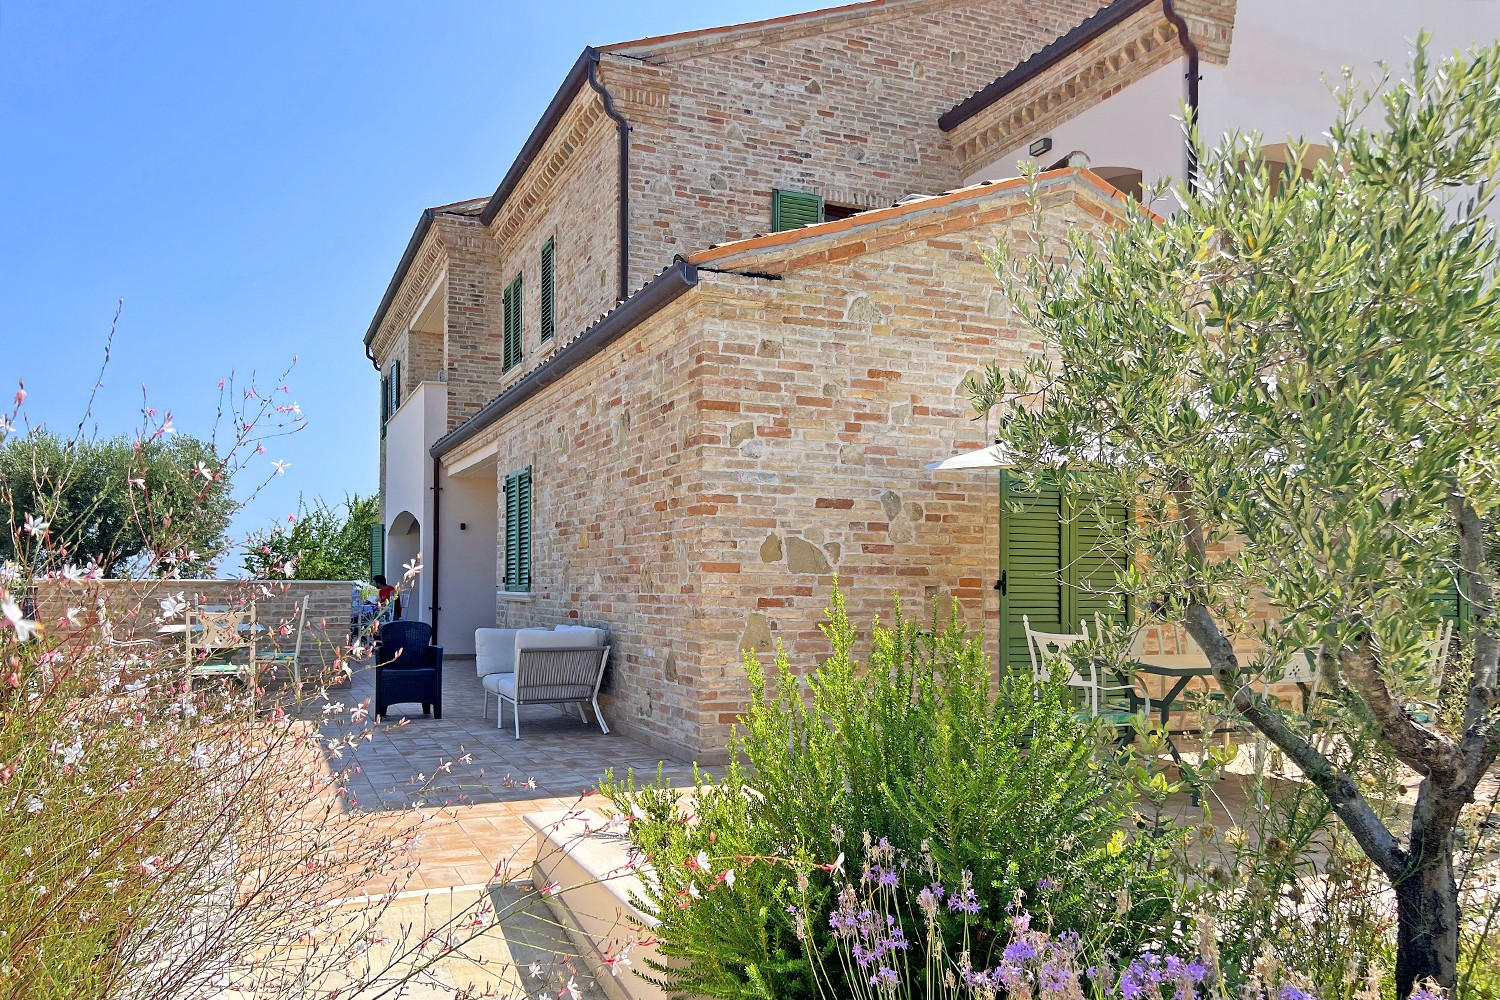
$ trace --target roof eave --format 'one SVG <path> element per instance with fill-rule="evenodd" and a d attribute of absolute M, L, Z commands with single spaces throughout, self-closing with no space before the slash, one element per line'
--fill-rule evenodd
<path fill-rule="evenodd" d="M 951 132 L 976 115 L 1027 83 L 1071 53 L 1099 37 L 1132 15 L 1161 0 L 1115 0 L 1019 63 L 1013 68 L 942 115 L 938 120 L 939 128 L 945 132 Z"/>
<path fill-rule="evenodd" d="M 678 259 L 632 296 L 561 348 L 541 365 L 523 376 L 467 420 L 431 445 L 430 454 L 439 460 L 480 433 L 492 423 L 562 378 L 698 284 L 698 269 L 685 260 Z"/>
<path fill-rule="evenodd" d="M 429 208 L 424 210 L 392 277 L 364 337 L 363 342 L 368 354 L 377 332 L 415 257 L 431 226 L 436 214 L 434 209 Z"/>
<path fill-rule="evenodd" d="M 598 61 L 599 50 L 591 46 L 585 48 L 573 65 L 556 93 L 529 135 L 511 166 L 479 216 L 481 222 L 488 227 L 523 176 L 559 121 L 587 80 L 589 64 Z"/>

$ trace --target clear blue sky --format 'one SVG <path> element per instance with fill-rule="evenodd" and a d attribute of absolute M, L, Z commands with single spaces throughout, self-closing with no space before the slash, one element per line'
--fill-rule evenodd
<path fill-rule="evenodd" d="M 27 382 L 29 419 L 71 431 L 94 379 L 117 300 L 125 300 L 114 355 L 94 416 L 100 435 L 136 427 L 143 383 L 154 406 L 172 410 L 181 432 L 208 434 L 220 377 L 259 370 L 267 379 L 297 356 L 290 385 L 309 422 L 305 432 L 270 449 L 290 466 L 237 520 L 237 533 L 285 517 L 301 494 L 333 500 L 377 488 L 377 376 L 363 355 L 361 339 L 422 208 L 491 193 L 583 46 L 779 15 L 820 6 L 815 0 L 650 0 L 556 4 L 425 2 L 171 3 L 151 0 L 0 0 L 0 401 L 8 403 L 16 378 Z"/>

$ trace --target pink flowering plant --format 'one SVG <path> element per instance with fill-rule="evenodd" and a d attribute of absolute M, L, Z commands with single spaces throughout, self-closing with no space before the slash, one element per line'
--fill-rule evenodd
<path fill-rule="evenodd" d="M 498 903 L 482 893 L 477 903 L 395 922 L 388 909 L 407 887 L 440 777 L 475 762 L 460 746 L 404 788 L 407 806 L 368 812 L 354 792 L 361 760 L 389 727 L 363 702 L 340 696 L 368 645 L 368 634 L 347 635 L 349 606 L 309 622 L 299 683 L 283 663 L 194 678 L 183 659 L 186 612 L 207 595 L 233 612 L 258 609 L 261 642 L 285 648 L 295 631 L 285 566 L 235 582 L 198 579 L 229 540 L 196 541 L 192 508 L 229 495 L 235 480 L 241 503 L 286 467 L 255 471 L 268 442 L 302 428 L 302 414 L 281 377 L 272 391 L 226 379 L 220 386 L 220 419 L 201 460 L 138 477 L 131 462 L 178 434 L 170 414 L 146 407 L 120 467 L 91 465 L 81 422 L 71 438 L 49 436 L 48 459 L 0 481 L 8 558 L 0 567 L 0 995 L 42 1000 L 83 998 L 392 995 L 541 897 L 535 890 Z M 26 444 L 23 389 L 0 421 L 0 452 Z M 536 982 L 567 996 L 574 974 L 563 961 L 539 963 Z M 455 995 L 482 995 L 514 970 L 494 968 Z M 507 859 L 494 866 L 497 884 L 520 879 L 528 869 Z M 522 788 L 527 780 L 505 776 L 490 784 Z M 89 494 L 124 497 L 108 506 L 91 503 Z"/>

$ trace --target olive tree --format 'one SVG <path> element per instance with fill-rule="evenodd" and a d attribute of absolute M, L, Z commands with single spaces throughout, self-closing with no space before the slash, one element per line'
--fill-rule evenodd
<path fill-rule="evenodd" d="M 1077 234 L 1048 244 L 1036 229 L 1031 253 L 996 252 L 993 261 L 1017 311 L 1047 341 L 1049 351 L 1020 369 L 992 369 L 972 384 L 979 411 L 998 409 L 998 439 L 1023 476 L 1051 476 L 1136 512 L 1124 529 L 1137 556 L 1118 584 L 1157 619 L 1180 624 L 1206 655 L 1233 708 L 1301 768 L 1394 888 L 1398 912 L 1396 986 L 1401 998 L 1427 977 L 1450 989 L 1455 983 L 1460 914 L 1453 862 L 1454 825 L 1500 751 L 1494 597 L 1483 526 L 1500 508 L 1500 315 L 1493 220 L 1500 159 L 1500 55 L 1491 47 L 1435 64 L 1419 50 L 1408 78 L 1366 92 L 1345 77 L 1323 159 L 1298 154 L 1291 169 L 1269 165 L 1256 136 L 1231 136 L 1201 155 L 1197 190 L 1177 192 L 1182 210 L 1162 219 L 1138 207 L 1104 237 Z M 1387 826 L 1363 792 L 1345 742 L 1315 744 L 1305 718 L 1281 708 L 1265 688 L 1301 650 L 1314 650 L 1340 724 L 1363 726 L 1421 779 L 1409 825 Z M 1442 677 L 1421 681 L 1425 636 L 1440 625 L 1439 598 L 1457 585 L 1472 606 L 1472 619 Z"/>

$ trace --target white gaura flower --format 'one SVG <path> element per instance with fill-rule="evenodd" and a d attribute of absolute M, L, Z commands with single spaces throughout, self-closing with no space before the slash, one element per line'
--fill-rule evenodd
<path fill-rule="evenodd" d="M 11 626 L 16 631 L 19 642 L 29 641 L 33 634 L 41 630 L 41 626 L 33 620 L 25 618 L 18 604 L 8 597 L 0 598 L 0 614 Z"/>
<path fill-rule="evenodd" d="M 708 856 L 704 850 L 700 850 L 697 854 L 695 859 L 698 867 L 705 873 L 711 873 L 710 861 Z"/>
<path fill-rule="evenodd" d="M 529 968 L 530 973 L 533 978 L 541 978 L 543 973 L 541 965 L 536 962 L 531 962 Z"/>
<path fill-rule="evenodd" d="M 34 537 L 42 535 L 47 531 L 51 522 L 27 513 L 24 520 L 23 530 L 28 534 Z"/>
<path fill-rule="evenodd" d="M 65 619 L 69 625 L 75 627 L 79 624 L 79 620 L 78 616 L 82 613 L 83 609 L 75 607 L 70 607 L 66 610 Z"/>
<path fill-rule="evenodd" d="M 275 474 L 279 476 L 285 474 L 286 469 L 290 467 L 290 463 L 278 460 L 272 462 L 272 465 L 275 470 Z"/>
<path fill-rule="evenodd" d="M 732 888 L 735 882 L 735 873 L 733 869 L 727 869 L 723 877 L 725 885 Z"/>
<path fill-rule="evenodd" d="M 420 555 L 412 560 L 403 564 L 404 578 L 410 578 L 414 577 L 420 573 L 422 569 L 420 559 Z"/>
<path fill-rule="evenodd" d="M 159 602 L 163 614 L 170 617 L 180 614 L 186 609 L 187 605 L 183 593 L 179 592 L 178 594 L 169 596 Z"/>
<path fill-rule="evenodd" d="M 87 570 L 71 563 L 65 565 L 60 572 L 62 579 L 68 582 L 73 583 L 81 582 L 85 577 Z"/>
<path fill-rule="evenodd" d="M 620 974 L 621 967 L 629 968 L 634 964 L 629 957 L 630 945 L 626 944 L 621 950 L 619 955 L 611 962 L 611 974 L 617 978 Z"/>
<path fill-rule="evenodd" d="M 37 796 L 31 795 L 26 798 L 25 803 L 26 811 L 33 814 L 39 812 L 43 809 L 43 803 Z"/>
<path fill-rule="evenodd" d="M 565 987 L 570 995 L 571 1000 L 578 1000 L 581 994 L 581 990 L 576 982 L 576 978 L 570 977 Z"/>

